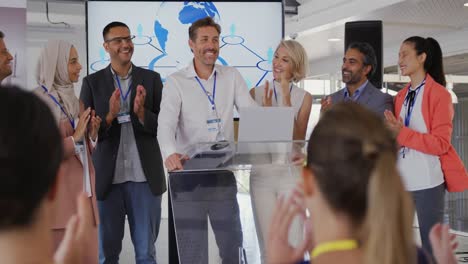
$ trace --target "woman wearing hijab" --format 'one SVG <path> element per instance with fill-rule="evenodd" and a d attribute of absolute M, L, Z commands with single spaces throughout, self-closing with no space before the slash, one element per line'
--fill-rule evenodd
<path fill-rule="evenodd" d="M 47 43 L 41 53 L 37 68 L 37 81 L 39 86 L 35 91 L 50 107 L 57 121 L 63 139 L 64 157 L 60 168 L 64 170 L 63 177 L 59 179 L 56 188 L 57 199 L 54 205 L 54 213 L 51 218 L 55 250 L 62 240 L 65 233 L 66 225 L 71 216 L 77 213 L 76 199 L 79 194 L 84 192 L 88 198 L 89 204 L 93 212 L 91 219 L 80 219 L 80 221 L 90 221 L 93 227 L 86 236 L 87 247 L 83 252 L 83 263 L 98 263 L 97 227 L 98 221 L 98 214 L 95 193 L 95 172 L 90 154 L 96 143 L 98 130 L 101 120 L 90 108 L 82 109 L 80 101 L 75 95 L 73 83 L 77 83 L 81 69 L 76 48 L 70 43 L 59 40 L 52 40 Z"/>

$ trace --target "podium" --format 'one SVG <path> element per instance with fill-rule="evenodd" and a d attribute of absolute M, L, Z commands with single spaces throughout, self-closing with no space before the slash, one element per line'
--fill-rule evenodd
<path fill-rule="evenodd" d="M 169 263 L 198 263 L 202 264 L 215 263 L 232 264 L 247 263 L 252 264 L 261 263 L 262 248 L 266 247 L 266 233 L 277 197 L 290 192 L 300 179 L 301 169 L 306 159 L 307 142 L 303 141 L 276 141 L 274 142 L 214 142 L 200 143 L 191 147 L 187 153 L 190 159 L 184 162 L 184 170 L 170 172 L 168 181 L 169 225 Z"/>

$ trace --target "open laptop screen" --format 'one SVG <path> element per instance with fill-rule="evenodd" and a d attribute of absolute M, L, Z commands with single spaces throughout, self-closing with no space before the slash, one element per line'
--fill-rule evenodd
<path fill-rule="evenodd" d="M 239 142 L 248 141 L 253 141 L 257 142 L 266 141 L 289 141 L 293 139 L 294 111 L 293 107 L 248 107 L 244 108 L 240 108 L 239 112 L 240 116 L 239 127 L 239 135 L 238 140 Z"/>

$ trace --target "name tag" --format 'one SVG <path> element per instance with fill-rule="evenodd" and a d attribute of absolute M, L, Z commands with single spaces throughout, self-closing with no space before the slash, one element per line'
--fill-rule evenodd
<path fill-rule="evenodd" d="M 208 119 L 207 122 L 207 128 L 209 132 L 215 132 L 215 133 L 219 132 L 219 130 L 221 119 L 217 118 L 213 118 L 215 119 Z"/>
<path fill-rule="evenodd" d="M 131 121 L 130 116 L 128 113 L 120 113 L 119 115 L 118 113 L 117 119 L 119 124 L 126 123 L 130 122 Z"/>
<path fill-rule="evenodd" d="M 78 142 L 76 143 L 75 144 L 75 154 L 78 155 L 82 154 L 85 151 L 83 142 Z"/>

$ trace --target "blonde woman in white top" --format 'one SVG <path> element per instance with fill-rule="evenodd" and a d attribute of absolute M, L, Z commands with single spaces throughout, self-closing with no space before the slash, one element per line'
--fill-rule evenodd
<path fill-rule="evenodd" d="M 295 114 L 293 134 L 292 140 L 304 140 L 306 135 L 306 131 L 312 104 L 312 97 L 309 93 L 294 84 L 305 78 L 307 71 L 308 59 L 305 51 L 301 44 L 293 40 L 282 40 L 276 49 L 272 63 L 274 79 L 271 84 L 268 82 L 261 86 L 251 89 L 250 93 L 259 105 L 278 107 L 293 107 Z M 290 168 L 283 166 L 280 166 L 269 169 L 264 168 L 251 170 L 250 182 L 251 198 L 261 255 L 262 263 L 266 263 L 267 257 L 265 253 L 265 245 L 270 221 L 276 201 L 280 195 L 289 193 L 294 187 L 297 181 L 296 177 L 291 177 L 291 172 Z M 295 244 L 302 240 L 302 225 L 296 223 L 293 227 L 290 238 L 291 242 Z"/>

